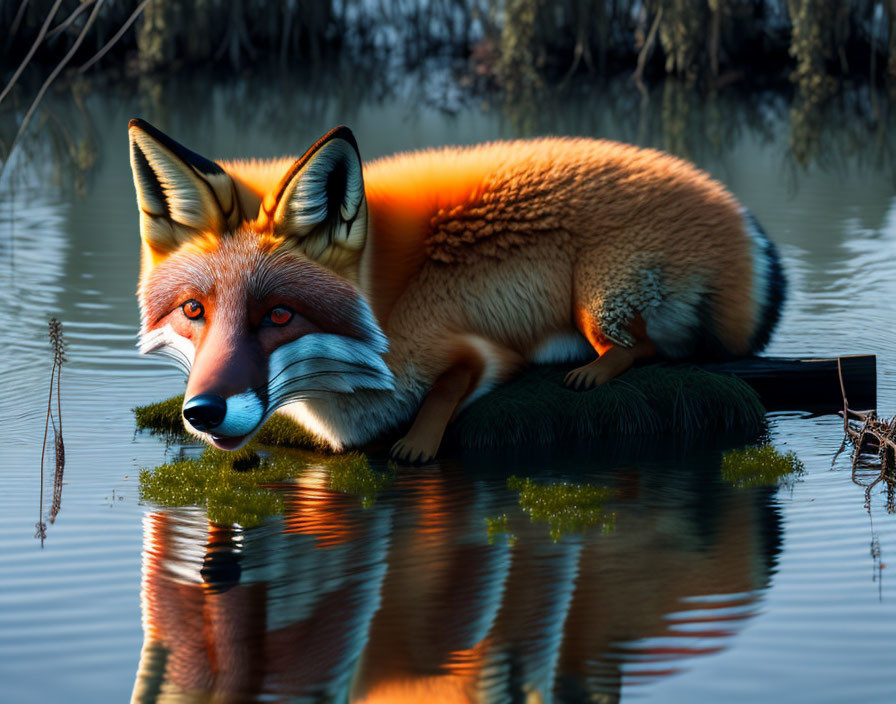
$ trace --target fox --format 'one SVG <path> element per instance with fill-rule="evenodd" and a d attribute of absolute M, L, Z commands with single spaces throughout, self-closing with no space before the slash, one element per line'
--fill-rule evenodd
<path fill-rule="evenodd" d="M 130 160 L 136 192 L 142 245 L 138 298 L 141 316 L 139 351 L 166 355 L 188 375 L 182 413 L 186 430 L 222 450 L 241 448 L 274 412 L 289 416 L 335 452 L 394 436 L 389 457 L 400 463 L 426 463 L 437 455 L 448 423 L 471 402 L 535 363 L 580 364 L 563 379 L 567 387 L 585 392 L 619 376 L 637 361 L 722 359 L 753 355 L 764 348 L 778 322 L 787 287 L 778 250 L 755 218 L 726 187 L 690 162 L 658 150 L 586 137 L 543 137 L 418 150 L 362 162 L 357 141 L 348 126 L 332 128 L 298 158 L 207 160 L 139 118 L 129 122 Z"/>

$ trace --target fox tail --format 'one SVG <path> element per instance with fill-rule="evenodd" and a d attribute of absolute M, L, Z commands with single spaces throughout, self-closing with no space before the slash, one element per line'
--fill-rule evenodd
<path fill-rule="evenodd" d="M 751 348 L 754 353 L 761 351 L 767 344 L 780 318 L 787 290 L 787 282 L 777 247 L 767 236 L 759 221 L 747 210 L 744 215 L 745 219 L 745 227 L 753 243 L 753 255 L 756 274 L 754 286 L 755 296 L 760 302 L 759 320 L 751 341 Z"/>

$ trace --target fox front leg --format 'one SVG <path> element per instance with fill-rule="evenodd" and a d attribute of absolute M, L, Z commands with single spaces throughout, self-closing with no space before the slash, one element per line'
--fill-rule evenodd
<path fill-rule="evenodd" d="M 407 434 L 392 446 L 390 455 L 393 460 L 405 464 L 421 464 L 431 461 L 436 455 L 446 428 L 463 399 L 474 389 L 481 374 L 481 365 L 466 360 L 452 366 L 438 377 L 432 388 L 425 398 L 415 419 Z"/>

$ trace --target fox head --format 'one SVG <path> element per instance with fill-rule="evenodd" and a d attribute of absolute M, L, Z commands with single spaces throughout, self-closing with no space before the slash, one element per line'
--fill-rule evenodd
<path fill-rule="evenodd" d="M 347 272 L 356 271 L 367 237 L 367 211 L 360 156 L 351 130 L 339 126 L 317 142 L 267 190 L 246 183 L 214 162 L 195 154 L 141 120 L 132 120 L 129 127 L 131 164 L 139 207 L 143 257 L 138 295 L 141 311 L 140 351 L 165 353 L 188 374 L 183 413 L 186 428 L 223 450 L 240 448 L 275 410 L 291 402 L 364 389 L 391 390 L 394 378 L 382 358 L 389 346 L 367 302 Z"/>

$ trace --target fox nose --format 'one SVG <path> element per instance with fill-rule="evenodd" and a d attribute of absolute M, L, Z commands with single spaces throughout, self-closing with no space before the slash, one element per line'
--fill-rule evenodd
<path fill-rule="evenodd" d="M 195 428 L 201 431 L 212 430 L 222 423 L 227 412 L 227 401 L 222 397 L 215 394 L 198 394 L 184 404 L 182 412 L 185 419 Z"/>

